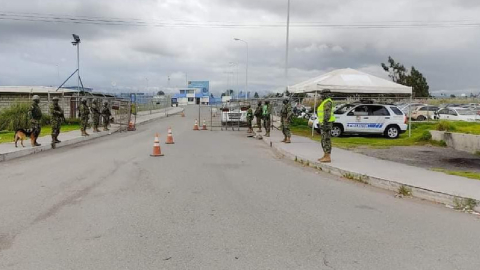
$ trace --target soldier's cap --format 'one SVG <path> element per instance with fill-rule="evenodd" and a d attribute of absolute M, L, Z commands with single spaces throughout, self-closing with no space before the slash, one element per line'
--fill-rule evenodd
<path fill-rule="evenodd" d="M 38 95 L 34 95 L 32 98 L 32 100 L 40 100 L 40 97 Z"/>
<path fill-rule="evenodd" d="M 52 101 L 59 101 L 59 98 L 57 97 L 53 97 Z"/>

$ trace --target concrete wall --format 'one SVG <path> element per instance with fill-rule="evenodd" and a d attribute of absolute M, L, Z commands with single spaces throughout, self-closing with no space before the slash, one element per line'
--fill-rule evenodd
<path fill-rule="evenodd" d="M 441 141 L 445 141 L 448 147 L 452 148 L 456 150 L 463 151 L 475 154 L 475 153 L 480 152 L 480 135 L 474 135 L 459 133 L 455 133 L 440 131 L 429 131 L 432 135 L 432 140 Z"/>

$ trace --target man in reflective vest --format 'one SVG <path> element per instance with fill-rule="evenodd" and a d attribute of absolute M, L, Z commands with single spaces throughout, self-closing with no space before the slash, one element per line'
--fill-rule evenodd
<path fill-rule="evenodd" d="M 331 139 L 331 133 L 334 120 L 335 122 L 334 110 L 333 112 L 334 104 L 331 98 L 331 94 L 330 90 L 322 90 L 321 94 L 323 101 L 317 109 L 317 115 L 318 123 L 321 129 L 321 144 L 324 152 L 324 156 L 317 161 L 324 163 L 331 163 L 331 152 L 332 148 Z"/>

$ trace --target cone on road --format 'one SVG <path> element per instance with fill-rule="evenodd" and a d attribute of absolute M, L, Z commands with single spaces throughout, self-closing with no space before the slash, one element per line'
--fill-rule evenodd
<path fill-rule="evenodd" d="M 207 128 L 205 119 L 204 118 L 203 123 L 202 130 L 207 130 Z"/>
<path fill-rule="evenodd" d="M 195 124 L 193 130 L 198 131 L 199 130 L 198 121 L 199 120 L 195 120 Z"/>
<path fill-rule="evenodd" d="M 164 156 L 161 152 L 160 144 L 159 139 L 159 135 L 160 134 L 156 133 L 153 148 L 153 154 L 149 156 L 155 157 Z"/>
<path fill-rule="evenodd" d="M 181 117 L 185 117 L 185 114 L 182 110 Z"/>
<path fill-rule="evenodd" d="M 130 121 L 127 129 L 129 131 L 135 131 L 136 130 L 135 125 L 133 121 Z"/>
<path fill-rule="evenodd" d="M 168 132 L 167 138 L 166 140 L 166 144 L 174 144 L 173 135 L 172 136 L 172 131 L 171 127 L 169 127 Z"/>

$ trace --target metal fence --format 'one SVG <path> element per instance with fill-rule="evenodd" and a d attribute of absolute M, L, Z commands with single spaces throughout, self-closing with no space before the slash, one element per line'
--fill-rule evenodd
<path fill-rule="evenodd" d="M 78 118 L 78 110 L 82 98 L 86 98 L 90 107 L 94 99 L 98 101 L 98 105 L 101 109 L 104 101 L 107 101 L 114 120 L 111 124 L 117 124 L 120 126 L 120 130 L 126 130 L 131 119 L 132 106 L 130 100 L 113 97 L 99 96 L 94 96 L 90 95 L 86 96 L 73 96 L 57 96 L 59 99 L 59 105 L 64 111 L 65 119 L 74 119 Z M 2 104 L 0 111 L 7 109 L 15 105 L 22 105 L 29 106 L 32 102 L 31 98 L 25 97 L 2 97 Z M 43 113 L 47 120 L 50 115 L 49 109 L 52 102 L 53 96 L 40 96 L 40 101 L 39 106 Z M 28 123 L 26 117 L 17 124 L 22 127 L 27 127 Z M 22 119 L 22 116 L 18 117 Z"/>

